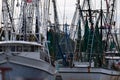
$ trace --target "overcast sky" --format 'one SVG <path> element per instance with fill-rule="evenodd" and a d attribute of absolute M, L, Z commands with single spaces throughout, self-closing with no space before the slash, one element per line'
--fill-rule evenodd
<path fill-rule="evenodd" d="M 61 22 L 63 21 L 64 7 L 64 3 L 66 3 L 65 6 L 65 15 L 67 19 L 65 20 L 69 23 L 72 21 L 73 15 L 74 14 L 77 1 L 78 0 L 57 0 L 57 4 L 59 16 L 59 18 Z M 117 2 L 116 6 L 117 4 L 116 8 L 117 6 L 117 25 L 120 24 L 120 0 L 116 0 Z M 95 5 L 92 7 L 99 7 L 100 3 L 101 0 L 96 0 L 92 0 L 92 5 Z M 105 0 L 102 0 L 103 2 L 103 7 L 105 4 Z M 80 0 L 81 2 L 84 0 Z M 108 0 L 108 1 L 109 1 L 110 0 Z"/>
<path fill-rule="evenodd" d="M 76 0 L 57 0 L 57 4 L 59 16 L 60 21 L 62 22 L 63 20 L 64 12 L 65 14 L 65 22 L 66 20 L 69 24 L 71 22 L 73 15 L 75 11 L 76 4 Z M 65 8 L 65 12 L 64 10 Z"/>
<path fill-rule="evenodd" d="M 73 15 L 75 11 L 76 3 L 77 3 L 77 0 L 56 0 L 57 1 L 58 16 L 59 16 L 59 19 L 61 23 L 63 22 L 64 8 L 65 8 L 65 21 L 67 21 L 68 23 L 71 23 L 73 17 Z M 117 20 L 119 24 L 119 21 L 120 21 L 120 8 L 119 8 L 120 6 L 119 5 L 120 5 L 120 0 L 116 0 L 117 1 Z M 100 2 L 101 0 L 91 0 L 93 5 L 94 4 L 94 7 L 98 7 L 100 5 Z M 104 4 L 105 3 L 105 0 L 102 0 Z M 83 0 L 80 0 L 81 4 Z M 0 0 L 0 4 L 2 0 Z M 66 4 L 64 5 L 64 4 Z M 103 4 L 103 5 L 105 5 Z M 42 1 L 42 0 L 41 0 Z M 51 0 L 52 1 L 52 0 Z M 108 1 L 109 1 L 109 0 Z M 64 7 L 65 6 L 65 7 Z"/>

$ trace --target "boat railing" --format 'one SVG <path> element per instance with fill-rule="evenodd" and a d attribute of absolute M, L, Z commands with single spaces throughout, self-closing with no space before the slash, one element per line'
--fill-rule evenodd
<path fill-rule="evenodd" d="M 25 54 L 26 53 L 31 53 L 35 54 L 36 53 L 40 53 L 38 52 L 29 52 L 31 51 L 26 52 L 22 51 L 14 52 L 11 51 L 10 53 L 15 53 L 16 54 L 21 53 Z"/>
<path fill-rule="evenodd" d="M 39 59 L 46 61 L 46 62 L 50 62 L 49 57 L 48 55 L 41 52 L 12 52 L 10 53 L 14 56 L 18 56 L 16 55 L 21 56 L 31 58 L 41 60 Z M 37 54 L 37 56 L 33 55 L 36 54 Z"/>
<path fill-rule="evenodd" d="M 0 51 L 0 54 L 6 53 L 2 51 L 1 53 Z"/>

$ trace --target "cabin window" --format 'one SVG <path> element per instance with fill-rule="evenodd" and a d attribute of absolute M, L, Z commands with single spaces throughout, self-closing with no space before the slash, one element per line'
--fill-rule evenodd
<path fill-rule="evenodd" d="M 24 44 L 23 51 L 28 52 L 29 50 L 29 46 L 25 46 Z"/>
<path fill-rule="evenodd" d="M 34 52 L 34 46 L 27 45 L 23 45 L 23 51 L 27 52 L 31 52 L 33 50 Z"/>
<path fill-rule="evenodd" d="M 15 52 L 15 46 L 11 46 L 11 51 Z"/>
<path fill-rule="evenodd" d="M 21 46 L 17 46 L 17 51 L 20 52 L 22 51 L 22 47 Z"/>
<path fill-rule="evenodd" d="M 35 50 L 37 53 L 38 49 L 38 46 L 35 46 Z"/>
<path fill-rule="evenodd" d="M 0 52 L 2 52 L 3 51 L 3 47 L 1 45 L 0 47 Z"/>
<path fill-rule="evenodd" d="M 34 52 L 35 50 L 34 46 L 31 46 L 31 52 Z"/>

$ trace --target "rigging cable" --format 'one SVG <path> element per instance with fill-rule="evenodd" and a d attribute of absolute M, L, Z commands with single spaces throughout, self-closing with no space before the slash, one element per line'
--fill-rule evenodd
<path fill-rule="evenodd" d="M 13 24 L 13 17 L 11 15 L 9 5 L 7 1 L 7 0 L 5 2 L 7 7 L 8 15 L 9 15 L 10 21 L 12 25 L 13 32 L 15 32 Z"/>
<path fill-rule="evenodd" d="M 62 12 L 61 11 L 58 3 L 57 0 L 56 1 L 57 7 L 59 15 L 60 16 L 59 19 L 62 18 Z"/>
<path fill-rule="evenodd" d="M 115 26 L 117 26 L 119 25 L 116 25 L 116 21 L 114 24 L 114 28 L 115 36 L 116 41 L 118 48 L 117 46 L 118 50 L 118 52 L 120 48 L 118 38 L 117 33 L 117 29 L 115 29 Z M 115 9 L 116 13 L 115 14 L 115 19 L 117 22 L 117 13 L 118 15 L 117 7 Z M 115 5 L 117 6 L 117 0 L 116 0 Z M 117 28 L 118 28 L 119 27 L 117 27 Z"/>
<path fill-rule="evenodd" d="M 64 6 L 63 17 L 63 29 L 64 31 L 64 27 L 65 17 L 66 12 L 65 14 L 66 8 L 66 0 L 64 0 Z"/>

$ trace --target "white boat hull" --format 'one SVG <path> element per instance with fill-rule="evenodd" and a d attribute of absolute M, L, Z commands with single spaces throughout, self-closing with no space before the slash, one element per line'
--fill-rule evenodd
<path fill-rule="evenodd" d="M 21 65 L 10 63 L 7 63 L 0 65 L 1 68 L 1 66 L 4 67 L 8 67 L 12 69 L 13 70 L 11 70 L 7 72 L 6 72 L 5 76 L 5 80 L 53 80 L 54 79 L 54 75 L 49 73 L 46 71 L 39 69 L 31 67 Z"/>
<path fill-rule="evenodd" d="M 6 71 L 5 77 L 6 79 L 4 80 L 53 80 L 54 78 L 54 76 L 55 70 L 53 66 L 51 66 L 51 64 L 42 60 L 37 60 L 33 59 L 20 56 L 9 56 L 7 60 L 5 55 L 0 55 L 0 67 L 5 67 L 13 69 L 9 71 L 7 73 Z"/>
<path fill-rule="evenodd" d="M 59 68 L 58 73 L 59 71 L 59 75 L 61 75 L 62 79 L 63 80 L 120 80 L 120 72 L 112 70 L 105 69 L 99 68 L 91 68 L 89 71 L 88 68 Z"/>

